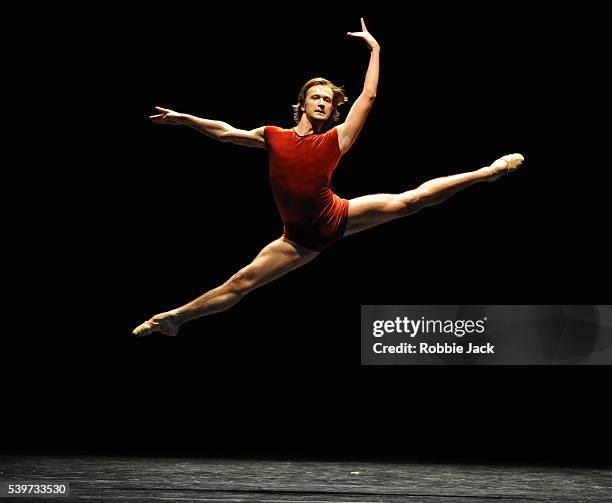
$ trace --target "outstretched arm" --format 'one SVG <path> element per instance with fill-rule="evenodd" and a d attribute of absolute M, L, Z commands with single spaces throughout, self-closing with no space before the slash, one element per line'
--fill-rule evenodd
<path fill-rule="evenodd" d="M 161 113 L 150 116 L 151 121 L 158 124 L 179 125 L 186 125 L 211 138 L 224 142 L 229 142 L 241 145 L 266 149 L 266 144 L 263 132 L 264 127 L 257 128 L 249 131 L 237 129 L 227 123 L 215 120 L 203 119 L 192 115 L 180 113 L 164 108 L 155 106 L 156 110 Z"/>
<path fill-rule="evenodd" d="M 368 32 L 363 18 L 361 18 L 362 32 L 348 32 L 347 35 L 363 39 L 370 50 L 370 59 L 365 78 L 363 90 L 351 108 L 344 123 L 338 126 L 338 132 L 340 148 L 342 154 L 348 151 L 357 138 L 373 105 L 376 96 L 379 76 L 380 56 L 380 46 L 373 36 Z"/>

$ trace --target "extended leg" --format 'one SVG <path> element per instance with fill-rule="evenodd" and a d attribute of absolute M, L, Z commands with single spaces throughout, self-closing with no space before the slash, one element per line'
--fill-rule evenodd
<path fill-rule="evenodd" d="M 157 331 L 167 335 L 176 335 L 181 324 L 191 320 L 226 310 L 238 302 L 246 295 L 255 289 L 270 282 L 311 261 L 317 256 L 318 252 L 310 250 L 281 237 L 264 247 L 254 260 L 235 274 L 221 285 L 207 292 L 190 302 L 176 309 L 156 315 L 136 328 L 132 334 L 139 336 L 147 335 Z"/>
<path fill-rule="evenodd" d="M 476 183 L 485 181 L 489 182 L 494 181 L 505 174 L 518 168 L 523 161 L 523 156 L 519 154 L 511 154 L 497 160 L 489 166 L 470 172 L 433 179 L 424 183 L 415 189 L 398 194 L 374 194 L 359 197 L 349 200 L 348 221 L 344 236 L 350 235 L 395 219 L 416 213 L 422 208 L 439 204 L 454 194 Z"/>

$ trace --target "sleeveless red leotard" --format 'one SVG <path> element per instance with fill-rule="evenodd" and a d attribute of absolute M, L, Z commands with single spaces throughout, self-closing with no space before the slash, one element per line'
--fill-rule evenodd
<path fill-rule="evenodd" d="M 292 129 L 285 129 L 274 126 L 265 126 L 264 133 L 268 149 L 270 182 L 275 201 L 284 225 L 283 235 L 288 239 L 313 250 L 321 251 L 343 236 L 346 226 L 348 211 L 348 200 L 339 197 L 330 190 L 331 176 L 336 167 L 341 156 L 339 145 L 337 127 L 323 134 L 315 134 L 300 136 Z"/>

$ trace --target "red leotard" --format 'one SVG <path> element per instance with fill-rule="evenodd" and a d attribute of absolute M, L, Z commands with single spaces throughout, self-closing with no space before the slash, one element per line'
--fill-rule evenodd
<path fill-rule="evenodd" d="M 285 129 L 274 126 L 265 126 L 264 132 L 269 154 L 269 174 L 273 195 L 284 226 L 284 236 L 288 239 L 313 250 L 321 251 L 343 236 L 346 226 L 348 211 L 348 200 L 340 198 L 330 190 L 330 180 L 341 156 L 336 127 L 323 134 L 313 134 L 300 137 L 294 129 Z"/>

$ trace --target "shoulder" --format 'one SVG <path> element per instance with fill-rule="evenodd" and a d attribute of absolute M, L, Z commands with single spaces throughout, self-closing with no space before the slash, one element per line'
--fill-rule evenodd
<path fill-rule="evenodd" d="M 326 133 L 327 135 L 335 137 L 340 137 L 340 136 L 342 133 L 342 128 L 343 124 L 339 124 L 335 126 Z"/>
<path fill-rule="evenodd" d="M 272 125 L 265 125 L 267 126 L 263 126 L 263 134 L 265 139 L 268 139 L 269 137 L 281 134 L 286 131 L 288 131 L 280 127 Z"/>
<path fill-rule="evenodd" d="M 262 131 L 263 129 L 263 135 L 266 140 L 270 139 L 268 138 L 280 137 L 284 135 L 288 135 L 293 131 L 290 129 L 288 129 L 277 126 L 271 125 L 266 125 L 268 126 L 263 126 Z"/>
<path fill-rule="evenodd" d="M 343 134 L 343 128 L 344 124 L 339 124 L 332 128 L 328 133 L 338 145 L 341 155 L 343 155 L 348 150 L 346 147 L 346 140 Z"/>
<path fill-rule="evenodd" d="M 271 125 L 262 126 L 265 133 L 272 133 L 286 131 L 282 128 L 277 126 Z"/>
<path fill-rule="evenodd" d="M 338 136 L 339 132 L 338 130 L 338 126 L 334 126 L 334 127 L 322 133 L 318 134 L 312 135 L 313 137 L 315 136 L 323 139 L 327 141 L 333 139 L 334 139 Z"/>

